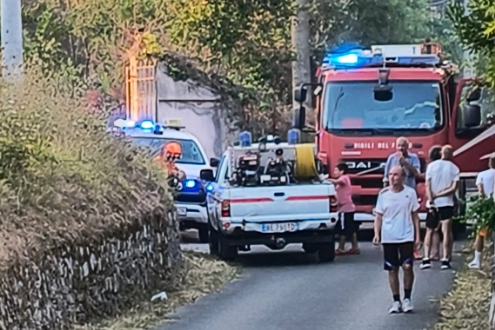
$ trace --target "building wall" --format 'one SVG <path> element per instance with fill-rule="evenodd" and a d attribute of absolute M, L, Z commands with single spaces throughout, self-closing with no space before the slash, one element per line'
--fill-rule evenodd
<path fill-rule="evenodd" d="M 184 131 L 188 132 L 197 137 L 202 144 L 209 158 L 214 157 L 220 157 L 227 146 L 232 137 L 226 124 L 225 118 L 219 106 L 219 97 L 212 92 L 210 88 L 198 86 L 192 80 L 184 81 L 176 81 L 166 73 L 166 68 L 164 64 L 159 63 L 156 70 L 157 106 L 157 121 L 161 122 L 166 118 L 181 118 L 185 127 Z"/>

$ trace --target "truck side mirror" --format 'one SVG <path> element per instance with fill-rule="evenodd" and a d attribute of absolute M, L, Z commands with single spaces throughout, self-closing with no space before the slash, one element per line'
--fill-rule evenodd
<path fill-rule="evenodd" d="M 299 103 L 303 103 L 306 101 L 307 95 L 307 87 L 303 86 L 303 84 L 301 84 L 297 86 L 294 91 L 294 100 Z"/>
<path fill-rule="evenodd" d="M 465 127 L 476 127 L 480 125 L 481 123 L 481 109 L 479 105 L 472 105 L 468 104 L 464 106 L 464 112 L 463 110 L 464 118 L 464 123 Z"/>
<path fill-rule="evenodd" d="M 304 106 L 300 106 L 299 108 L 295 109 L 294 110 L 293 118 L 293 122 L 292 124 L 293 128 L 297 128 L 297 129 L 301 130 L 306 126 L 305 122 L 306 118 L 306 110 Z"/>
<path fill-rule="evenodd" d="M 200 176 L 201 180 L 208 181 L 206 182 L 211 182 L 215 181 L 215 178 L 213 170 L 209 169 L 204 169 L 200 171 Z"/>
<path fill-rule="evenodd" d="M 482 99 L 481 98 L 481 88 L 477 87 L 475 89 L 471 91 L 466 99 L 466 100 L 468 103 Z"/>
<path fill-rule="evenodd" d="M 218 167 L 220 160 L 217 158 L 210 158 L 210 167 L 216 168 L 217 167 Z"/>

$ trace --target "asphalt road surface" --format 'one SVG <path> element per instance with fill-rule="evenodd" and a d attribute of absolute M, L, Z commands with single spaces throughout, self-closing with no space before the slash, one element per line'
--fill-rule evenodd
<path fill-rule="evenodd" d="M 416 280 L 413 292 L 413 301 L 415 305 L 415 313 L 391 315 L 387 312 L 392 300 L 388 285 L 386 274 L 383 270 L 381 248 L 375 247 L 369 242 L 361 242 L 361 255 L 336 257 L 335 263 L 319 264 L 314 256 L 304 254 L 300 246 L 295 245 L 275 253 L 264 247 L 256 247 L 250 252 L 241 254 L 238 261 L 243 267 L 243 273 L 239 279 L 227 285 L 221 293 L 206 296 L 192 305 L 179 308 L 176 313 L 168 316 L 173 320 L 163 325 L 160 330 L 333 330 L 420 330 L 430 328 L 437 319 L 437 298 L 448 291 L 452 284 L 456 269 L 461 257 L 459 253 L 454 254 L 452 270 L 440 271 L 438 262 L 429 270 L 420 270 L 416 264 Z M 184 244 L 183 247 L 200 251 L 208 251 L 204 244 Z M 456 242 L 456 251 L 460 249 L 460 243 Z"/>

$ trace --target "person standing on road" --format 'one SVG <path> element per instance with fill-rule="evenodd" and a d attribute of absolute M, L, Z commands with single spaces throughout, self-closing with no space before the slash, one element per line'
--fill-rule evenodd
<path fill-rule="evenodd" d="M 422 263 L 419 268 L 424 269 L 431 267 L 431 260 L 439 258 L 438 256 L 440 248 L 439 225 L 440 225 L 437 213 L 435 208 L 430 205 L 429 201 L 427 201 L 428 214 L 426 220 L 426 233 L 424 243 L 424 254 L 425 256 Z M 430 150 L 429 154 L 430 162 L 429 167 L 432 162 L 441 159 L 441 146 L 433 146 Z M 427 171 L 428 173 L 428 166 Z"/>
<path fill-rule="evenodd" d="M 348 168 L 347 164 L 343 163 L 338 163 L 334 170 L 334 174 L 337 179 L 333 179 L 329 178 L 328 180 L 334 184 L 336 188 L 336 195 L 338 206 L 339 220 L 339 224 L 337 227 L 337 231 L 340 236 L 339 245 L 336 251 L 336 255 L 351 254 L 359 254 L 360 252 L 357 239 L 357 226 L 354 221 L 355 206 L 352 200 L 352 190 L 350 178 L 347 174 Z M 346 252 L 345 248 L 346 238 L 352 241 L 352 248 Z"/>
<path fill-rule="evenodd" d="M 404 184 L 416 190 L 416 177 L 420 172 L 420 161 L 418 155 L 414 153 L 408 152 L 409 144 L 409 140 L 405 137 L 399 137 L 396 141 L 396 147 L 397 151 L 391 154 L 388 158 L 385 165 L 383 182 L 385 187 L 389 185 L 388 175 L 392 166 L 401 166 L 405 170 L 406 176 Z"/>
<path fill-rule="evenodd" d="M 429 164 L 425 175 L 426 187 L 426 191 L 428 198 L 428 203 L 430 208 L 434 208 L 435 217 L 437 217 L 441 227 L 443 235 L 443 257 L 441 261 L 441 269 L 447 269 L 452 268 L 450 264 L 453 246 L 453 237 L 452 226 L 455 204 L 454 197 L 459 181 L 460 170 L 451 160 L 453 153 L 453 148 L 449 145 L 444 145 L 441 150 L 442 158 Z M 428 267 L 427 264 L 431 262 L 428 257 L 422 261 L 422 268 Z"/>
<path fill-rule="evenodd" d="M 478 191 L 480 198 L 491 198 L 495 196 L 492 196 L 494 191 L 495 179 L 495 155 L 492 155 L 489 159 L 488 166 L 489 164 L 489 169 L 486 170 L 479 173 L 476 180 L 476 184 L 478 188 Z M 474 269 L 481 269 L 482 253 L 484 245 L 484 238 L 490 235 L 490 231 L 488 228 L 484 228 L 479 231 L 476 237 L 475 242 L 475 246 L 474 259 L 468 264 L 469 268 Z"/>
<path fill-rule="evenodd" d="M 388 177 L 390 186 L 382 189 L 379 193 L 375 210 L 374 233 L 373 244 L 377 245 L 381 242 L 384 255 L 384 269 L 388 272 L 389 282 L 393 297 L 393 303 L 388 313 L 410 312 L 414 309 L 411 296 L 414 279 L 413 265 L 414 261 L 414 251 L 420 243 L 420 225 L 418 211 L 420 207 L 415 189 L 403 184 L 408 174 L 402 166 L 391 166 Z M 402 304 L 400 297 L 399 268 L 403 268 L 404 298 Z"/>
<path fill-rule="evenodd" d="M 409 152 L 409 140 L 405 137 L 399 137 L 396 141 L 396 152 L 391 154 L 388 158 L 385 165 L 383 182 L 385 187 L 389 185 L 388 178 L 388 174 L 392 166 L 400 166 L 405 170 L 406 176 L 404 184 L 416 190 L 416 178 L 420 171 L 421 164 L 418 155 L 414 153 Z M 414 251 L 414 255 L 415 259 L 421 259 L 420 246 Z"/>

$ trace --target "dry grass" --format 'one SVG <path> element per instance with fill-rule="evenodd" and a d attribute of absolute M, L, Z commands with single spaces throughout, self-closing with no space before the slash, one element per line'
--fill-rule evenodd
<path fill-rule="evenodd" d="M 453 289 L 444 297 L 440 300 L 440 321 L 434 326 L 434 330 L 489 330 L 488 321 L 491 293 L 491 283 L 492 279 L 491 272 L 490 252 L 486 248 L 483 264 L 481 270 L 471 270 L 466 265 L 458 272 L 455 280 Z M 472 251 L 469 251 L 468 258 L 472 258 Z"/>
<path fill-rule="evenodd" d="M 0 83 L 0 241 L 0 271 L 4 271 L 15 263 L 29 261 L 65 244 L 84 246 L 100 242 L 110 235 L 118 237 L 130 226 L 136 226 L 148 214 L 153 213 L 156 217 L 166 219 L 167 208 L 172 204 L 168 193 L 165 178 L 145 157 L 140 157 L 133 148 L 107 134 L 104 120 L 88 114 L 92 111 L 86 103 L 85 91 L 73 91 L 59 78 L 45 78 L 37 70 L 28 70 L 23 82 L 14 86 Z"/>
<path fill-rule="evenodd" d="M 193 303 L 199 298 L 209 293 L 217 292 L 227 283 L 235 279 L 238 275 L 240 270 L 214 258 L 208 255 L 192 252 L 184 252 L 185 261 L 183 269 L 181 273 L 182 280 L 179 286 L 173 291 L 167 292 L 168 299 L 164 301 L 152 302 L 150 300 L 146 301 L 138 302 L 134 308 L 124 315 L 118 317 L 76 327 L 77 330 L 142 330 L 154 328 L 162 323 L 169 321 L 166 315 L 173 311 L 178 307 Z M 156 293 L 160 293 L 161 289 L 156 287 Z"/>

